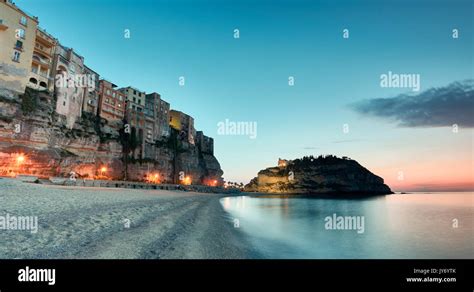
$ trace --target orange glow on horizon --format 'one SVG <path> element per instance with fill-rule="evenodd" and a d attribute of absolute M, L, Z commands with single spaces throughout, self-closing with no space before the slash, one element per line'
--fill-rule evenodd
<path fill-rule="evenodd" d="M 428 162 L 421 162 L 408 164 L 404 164 L 403 167 L 398 167 L 388 166 L 384 168 L 376 168 L 368 169 L 375 174 L 383 178 L 385 183 L 394 191 L 463 191 L 474 190 L 474 172 L 471 166 L 467 163 L 460 164 L 455 161 L 430 161 Z"/>

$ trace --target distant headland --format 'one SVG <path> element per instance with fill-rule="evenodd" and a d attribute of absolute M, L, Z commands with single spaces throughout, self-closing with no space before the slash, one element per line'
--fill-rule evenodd
<path fill-rule="evenodd" d="M 248 192 L 256 192 L 274 194 L 318 194 L 351 195 L 376 195 L 393 194 L 390 188 L 385 184 L 383 179 L 362 166 L 358 162 L 347 157 L 338 158 L 338 157 L 331 155 L 317 157 L 306 156 L 301 159 L 289 160 L 279 159 L 278 166 L 264 169 L 259 172 L 257 177 L 253 179 L 245 186 L 244 190 Z"/>

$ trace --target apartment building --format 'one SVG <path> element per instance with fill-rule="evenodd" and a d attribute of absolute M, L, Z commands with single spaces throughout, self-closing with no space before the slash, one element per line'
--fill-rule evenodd
<path fill-rule="evenodd" d="M 196 134 L 196 144 L 202 153 L 204 153 L 212 155 L 214 154 L 214 143 L 213 138 L 207 136 L 201 131 L 197 131 Z"/>
<path fill-rule="evenodd" d="M 182 112 L 174 110 L 170 110 L 170 118 L 169 125 L 173 128 L 179 131 L 180 134 L 184 140 L 193 145 L 195 144 L 196 131 L 194 127 L 194 119 L 190 116 Z"/>
<path fill-rule="evenodd" d="M 38 27 L 36 31 L 36 35 L 29 78 L 27 86 L 37 90 L 45 90 L 52 93 L 54 89 L 54 79 L 52 75 L 53 70 L 53 58 L 58 41 L 44 30 Z"/>
<path fill-rule="evenodd" d="M 145 99 L 146 95 L 145 92 L 139 90 L 133 87 L 129 86 L 118 90 L 126 96 L 126 111 L 125 116 L 128 123 L 132 128 L 135 128 L 137 134 L 137 138 L 141 143 L 139 149 L 135 150 L 134 157 L 137 158 L 145 158 L 146 131 L 145 124 Z"/>
<path fill-rule="evenodd" d="M 36 38 L 36 34 L 38 23 L 38 19 L 28 14 L 19 8 L 9 0 L 0 0 L 0 95 L 11 99 L 15 98 L 18 94 L 23 94 L 28 83 L 31 67 Z"/>
<path fill-rule="evenodd" d="M 55 85 L 55 92 L 57 97 L 56 112 L 61 115 L 65 116 L 68 128 L 72 129 L 75 123 L 82 115 L 82 108 L 84 95 L 84 91 L 89 87 L 87 78 L 85 78 L 84 71 L 84 58 L 72 49 L 64 46 L 58 43 L 55 49 L 55 55 L 53 59 L 53 73 Z"/>
<path fill-rule="evenodd" d="M 153 159 L 155 155 L 153 145 L 155 145 L 157 141 L 163 141 L 169 137 L 170 133 L 169 118 L 169 114 L 170 104 L 163 100 L 161 98 L 160 94 L 156 93 L 147 94 L 145 97 L 145 106 L 144 110 L 145 124 L 145 135 L 144 158 L 149 158 Z"/>
<path fill-rule="evenodd" d="M 84 73 L 88 81 L 88 88 L 84 92 L 82 111 L 90 113 L 93 115 L 97 115 L 99 102 L 99 89 L 100 75 L 89 67 L 85 65 L 84 68 Z"/>
<path fill-rule="evenodd" d="M 110 121 L 119 121 L 123 120 L 125 116 L 126 106 L 126 98 L 125 94 L 118 90 L 116 85 L 102 78 L 99 83 L 98 113 L 100 117 Z"/>
<path fill-rule="evenodd" d="M 130 86 L 123 88 L 118 89 L 127 96 L 126 97 L 127 102 L 130 106 L 131 107 L 135 107 L 140 108 L 141 112 L 142 111 L 144 110 L 146 93 L 139 90 Z"/>
<path fill-rule="evenodd" d="M 146 125 L 147 131 L 147 136 L 150 135 L 150 143 L 153 143 L 158 140 L 163 140 L 170 136 L 170 128 L 169 124 L 170 116 L 170 104 L 161 98 L 160 94 L 156 93 L 152 93 L 145 96 L 145 117 L 148 124 Z M 148 132 L 149 129 L 152 132 Z"/>

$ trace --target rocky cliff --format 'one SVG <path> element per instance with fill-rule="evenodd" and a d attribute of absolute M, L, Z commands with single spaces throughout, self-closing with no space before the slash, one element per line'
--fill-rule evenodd
<path fill-rule="evenodd" d="M 66 117 L 55 113 L 55 98 L 47 94 L 27 89 L 26 93 L 22 96 L 14 98 L 0 96 L 0 175 L 14 175 L 19 173 L 36 175 L 41 177 L 60 176 L 69 176 L 73 171 L 78 177 L 87 178 L 96 178 L 100 176 L 109 179 L 119 180 L 125 178 L 125 168 L 119 131 L 120 126 L 86 113 L 75 123 L 72 129 L 66 128 Z M 151 145 L 154 159 L 128 159 L 127 172 L 127 179 L 131 180 L 142 181 L 146 179 L 148 174 L 158 174 L 160 183 L 176 183 L 180 172 L 191 179 L 192 184 L 200 184 L 209 180 L 222 184 L 222 177 L 223 173 L 217 160 L 212 154 L 202 152 L 196 146 L 180 141 L 163 141 L 163 143 Z M 168 139 L 177 139 L 175 134 Z M 179 145 L 178 149 L 169 145 Z"/>
<path fill-rule="evenodd" d="M 282 194 L 333 194 L 337 195 L 352 194 L 366 195 L 387 194 L 393 193 L 380 176 L 375 175 L 355 161 L 347 158 L 338 158 L 334 156 L 321 156 L 316 158 L 311 156 L 291 161 L 280 161 L 279 166 L 268 168 L 259 172 L 257 177 L 253 179 L 243 188 L 248 192 L 256 192 Z"/>

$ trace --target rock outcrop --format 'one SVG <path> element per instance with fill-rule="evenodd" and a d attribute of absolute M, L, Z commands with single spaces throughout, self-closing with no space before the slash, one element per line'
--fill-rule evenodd
<path fill-rule="evenodd" d="M 49 177 L 53 176 L 68 177 L 72 172 L 79 178 L 97 178 L 98 175 L 108 179 L 122 180 L 125 176 L 124 156 L 122 150 L 118 126 L 85 112 L 71 130 L 66 127 L 67 118 L 54 112 L 55 102 L 53 97 L 47 94 L 34 91 L 28 89 L 26 94 L 20 98 L 0 97 L 0 175 L 32 174 L 41 177 Z M 159 181 L 163 183 L 176 183 L 180 172 L 191 178 L 190 183 L 199 184 L 211 180 L 219 185 L 223 184 L 223 173 L 217 160 L 212 154 L 202 152 L 197 146 L 181 141 L 163 141 L 163 143 L 151 146 L 153 155 L 153 159 L 129 159 L 127 167 L 127 180 L 142 181 L 146 180 L 148 174 L 159 174 Z M 18 160 L 19 155 L 24 156 L 20 164 Z M 103 168 L 107 168 L 106 173 L 101 173 Z M 168 139 L 177 139 L 175 135 Z M 178 145 L 178 149 L 170 145 Z"/>
<path fill-rule="evenodd" d="M 292 161 L 280 160 L 278 167 L 270 167 L 259 172 L 257 177 L 253 179 L 245 186 L 244 190 L 248 192 L 256 192 L 278 194 L 304 194 L 365 195 L 391 194 L 392 192 L 381 177 L 375 175 L 355 161 L 348 158 L 338 158 L 334 156 L 320 156 L 316 158 L 311 156 L 298 159 Z"/>

